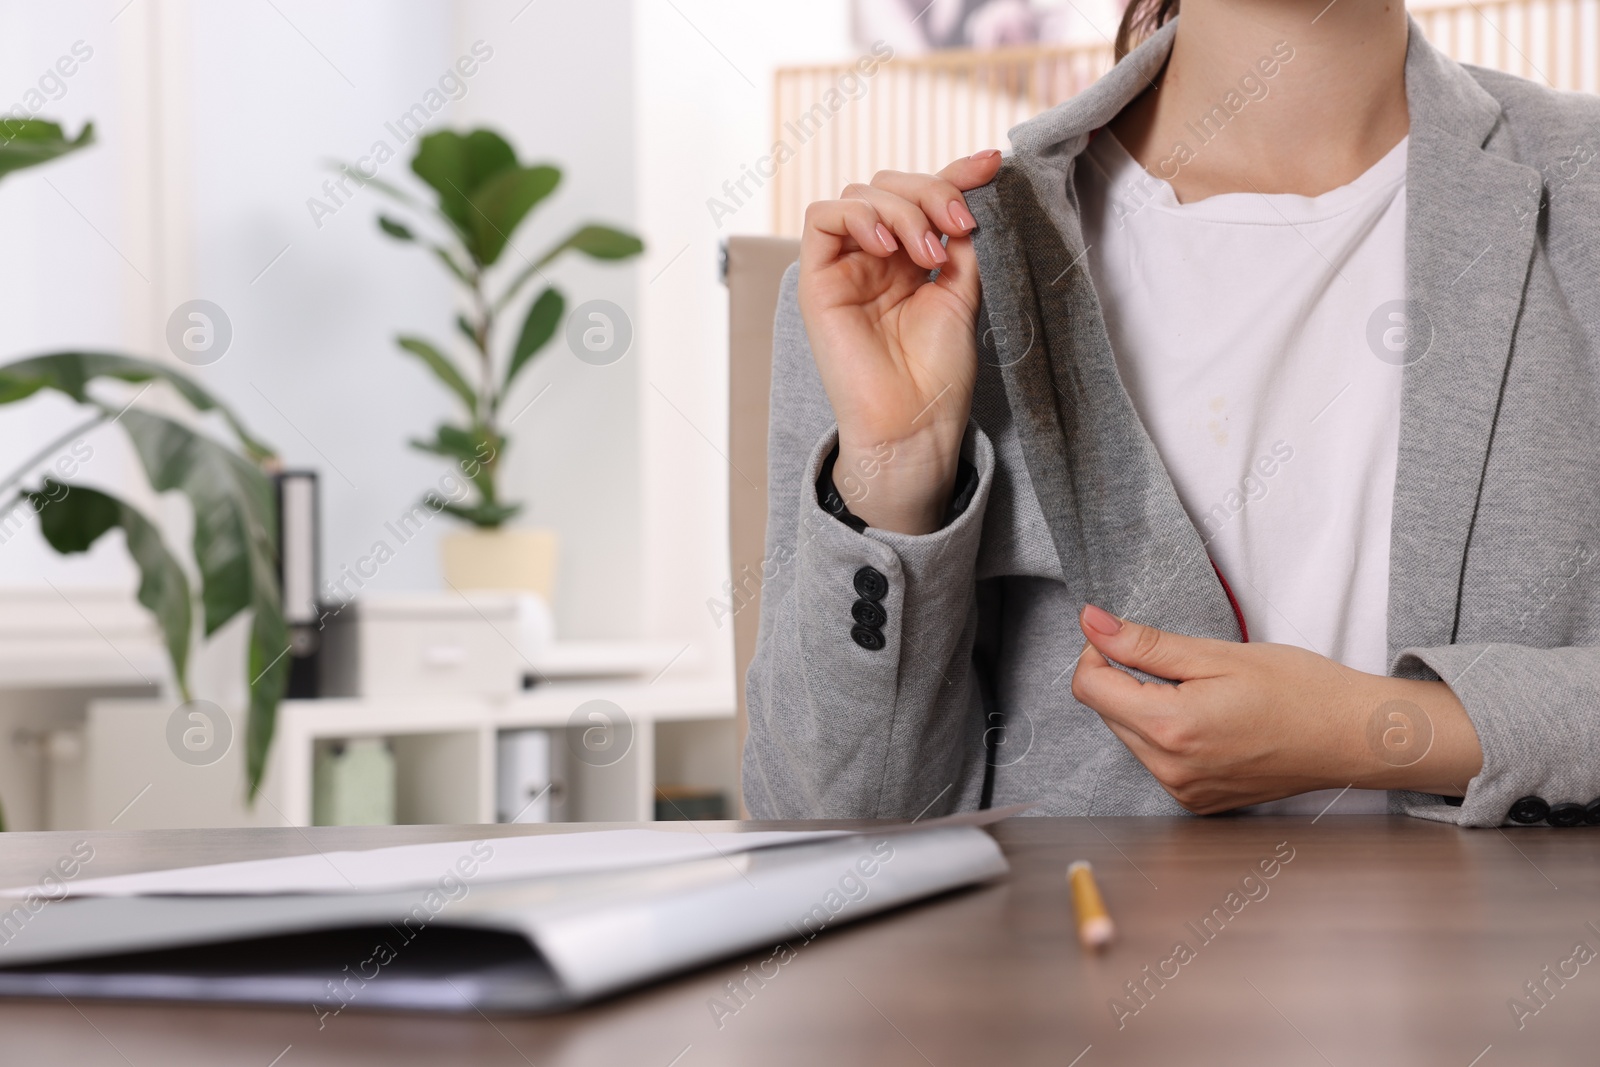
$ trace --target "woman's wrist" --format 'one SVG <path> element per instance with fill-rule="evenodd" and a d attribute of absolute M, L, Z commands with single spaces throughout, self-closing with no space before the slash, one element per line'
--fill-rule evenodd
<path fill-rule="evenodd" d="M 914 438 L 870 443 L 852 442 L 841 433 L 838 456 L 834 469 L 834 484 L 851 512 L 872 528 L 911 535 L 930 533 L 940 529 L 954 490 L 960 458 L 960 436 L 949 442 L 931 433 Z"/>
<path fill-rule="evenodd" d="M 1409 680 L 1370 675 L 1371 683 L 1362 687 L 1363 694 L 1353 707 L 1353 726 L 1361 735 L 1353 784 L 1364 788 L 1409 790 L 1448 796 L 1464 796 L 1469 782 L 1482 771 L 1483 755 L 1477 733 L 1463 705 L 1445 682 Z"/>

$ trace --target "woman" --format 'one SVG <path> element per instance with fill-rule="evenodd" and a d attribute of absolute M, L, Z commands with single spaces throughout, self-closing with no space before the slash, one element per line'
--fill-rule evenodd
<path fill-rule="evenodd" d="M 1600 492 L 1599 167 L 1593 167 L 1600 101 L 1450 62 L 1387 0 L 1182 0 L 1133 0 L 1121 35 L 1148 38 L 1081 96 L 1013 130 L 1011 156 L 985 151 L 932 175 L 884 173 L 808 210 L 799 263 L 782 290 L 775 348 L 769 558 L 783 563 L 764 590 L 760 644 L 748 678 L 747 804 L 758 817 L 913 816 L 1028 801 L 1042 814 L 1393 810 L 1468 825 L 1600 822 Z"/>

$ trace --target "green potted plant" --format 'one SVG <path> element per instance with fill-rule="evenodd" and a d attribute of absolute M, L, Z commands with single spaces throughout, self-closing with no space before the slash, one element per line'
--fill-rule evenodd
<path fill-rule="evenodd" d="M 9 517 L 23 509 L 36 515 L 45 541 L 61 554 L 83 553 L 111 529 L 121 529 L 139 575 L 137 599 L 158 621 L 179 696 L 190 700 L 187 668 L 194 639 L 196 592 L 203 633 L 208 637 L 243 611 L 251 614 L 247 675 L 250 709 L 245 733 L 248 793 L 252 799 L 259 788 L 288 671 L 289 638 L 282 611 L 277 573 L 277 528 L 273 485 L 263 469 L 274 457 L 217 398 L 186 375 L 160 363 L 115 353 L 62 351 L 0 365 L 0 405 L 21 401 L 43 390 L 57 391 L 79 404 L 84 416 L 0 479 L 0 514 Z M 157 524 L 119 496 L 35 472 L 86 433 L 109 421 L 126 433 L 151 485 L 157 492 L 180 491 L 193 509 L 192 556 L 185 565 L 166 543 Z M 86 147 L 94 141 L 91 124 L 70 140 L 56 123 L 35 119 L 0 119 L 0 177 Z M 102 381 L 166 384 L 196 414 L 219 414 L 232 439 L 230 445 L 176 419 L 126 403 L 113 402 L 90 387 Z"/>
<path fill-rule="evenodd" d="M 569 250 L 600 260 L 621 260 L 638 255 L 644 248 L 639 238 L 609 225 L 583 224 L 533 259 L 515 253 L 520 263 L 503 263 L 516 230 L 561 181 L 561 171 L 553 165 L 521 163 L 510 143 L 491 129 L 444 130 L 422 137 L 410 167 L 432 193 L 430 203 L 348 165 L 338 168 L 357 183 L 371 187 L 409 210 L 405 221 L 380 213 L 377 224 L 391 239 L 424 246 L 458 286 L 464 301 L 455 321 L 459 359 L 448 346 L 414 334 L 397 337 L 398 347 L 423 363 L 459 405 L 459 419 L 439 425 L 429 437 L 411 440 L 412 447 L 453 461 L 472 488 L 469 498 L 442 503 L 441 509 L 470 524 L 470 531 L 445 537 L 442 546 L 446 579 L 459 588 L 530 588 L 550 598 L 556 544 L 552 532 L 506 527 L 523 505 L 502 495 L 499 475 L 507 441 L 504 404 L 519 376 L 560 330 L 566 308 L 564 295 L 547 280 L 543 270 Z M 535 277 L 543 283 L 537 295 L 525 301 L 524 291 Z M 506 343 L 506 322 L 521 323 L 514 339 Z"/>

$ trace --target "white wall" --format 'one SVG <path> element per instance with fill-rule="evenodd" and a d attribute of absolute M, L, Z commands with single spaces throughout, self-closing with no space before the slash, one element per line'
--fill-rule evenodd
<path fill-rule="evenodd" d="M 192 373 L 227 399 L 289 463 L 323 473 L 325 575 L 367 553 L 389 519 L 407 508 L 449 468 L 405 445 L 454 412 L 428 372 L 391 345 L 394 333 L 415 330 L 450 344 L 454 292 L 431 258 L 383 238 L 373 224 L 380 198 L 364 191 L 315 220 L 306 201 L 335 202 L 323 190 L 327 159 L 355 160 L 381 139 L 398 151 L 381 176 L 418 187 L 406 167 L 412 150 L 384 126 L 425 94 L 457 58 L 479 40 L 494 52 L 433 124 L 488 124 L 507 134 L 525 156 L 564 164 L 567 181 L 518 234 L 518 246 L 536 251 L 583 219 L 633 225 L 630 18 L 626 0 L 566 4 L 437 0 L 408 4 L 279 0 L 272 4 L 177 0 L 39 5 L 11 0 L 0 5 L 0 95 L 12 102 L 80 38 L 95 51 L 44 114 L 71 120 L 95 117 L 102 144 L 45 169 L 14 175 L 0 185 L 0 277 L 7 312 L 0 320 L 0 358 L 80 344 L 160 356 L 166 316 L 181 301 L 201 297 L 221 305 L 233 325 L 233 345 L 220 361 Z M 506 465 L 506 494 L 529 503 L 519 523 L 554 526 L 564 538 L 556 612 L 564 636 L 631 636 L 639 629 L 636 360 L 598 369 L 578 362 L 558 338 L 525 373 L 510 412 L 551 386 L 517 421 Z M 113 534 L 87 561 L 56 559 L 31 529 L 0 548 L 0 584 L 131 582 L 131 571 Z M 452 521 L 441 517 L 386 564 L 368 588 L 426 590 L 440 587 L 436 540 Z M 600 296 L 631 309 L 638 268 L 573 261 L 551 269 L 572 304 Z M 58 427 L 67 405 L 48 397 L 0 411 L 0 453 L 20 459 Z M 111 430 L 84 480 L 126 486 L 130 472 Z M 182 531 L 182 506 L 161 508 Z"/>
<path fill-rule="evenodd" d="M 71 348 L 119 348 L 127 335 L 123 291 L 146 288 L 151 266 L 130 241 L 119 179 L 134 148 L 116 117 L 123 66 L 120 55 L 125 28 L 110 21 L 117 8 L 111 1 L 45 5 L 11 0 L 0 4 L 0 111 L 21 105 L 24 112 L 59 121 L 75 136 L 87 118 L 97 119 L 97 145 L 48 168 L 11 174 L 0 185 L 0 360 Z M 134 574 L 117 544 L 102 543 L 90 555 L 65 564 L 44 544 L 32 522 L 0 544 L 0 584 L 43 587 L 47 580 L 60 587 L 130 583 Z M 85 416 L 68 401 L 48 394 L 0 410 L 0 476 Z M 81 472 L 85 483 L 116 486 L 130 468 L 115 431 L 100 431 L 85 440 L 95 455 Z M 55 65 L 66 56 L 72 75 L 63 77 Z M 88 58 L 73 57 L 74 45 Z"/>
<path fill-rule="evenodd" d="M 307 44 L 269 5 L 206 5 L 196 24 L 195 142 L 197 274 L 235 318 L 239 350 L 208 370 L 292 463 L 321 469 L 326 494 L 325 577 L 386 539 L 398 552 L 371 583 L 371 589 L 438 589 L 437 536 L 454 525 L 443 517 L 403 548 L 382 528 L 448 471 L 447 465 L 404 445 L 454 413 L 449 399 L 422 367 L 391 344 L 395 332 L 417 332 L 450 346 L 455 291 L 430 256 L 382 237 L 373 223 L 381 198 L 367 190 L 315 220 L 306 200 L 333 201 L 321 189 L 328 159 L 354 160 L 382 140 L 399 154 L 381 169 L 383 179 L 420 188 L 407 167 L 416 142 L 403 145 L 387 125 L 426 94 L 473 45 L 490 53 L 437 125 L 493 125 L 526 157 L 564 164 L 565 184 L 516 235 L 516 244 L 531 256 L 588 217 L 631 224 L 628 66 L 571 47 L 597 36 L 627 42 L 618 2 L 559 5 L 510 3 L 340 4 L 287 0 L 277 6 L 317 47 Z M 529 368 L 505 410 L 514 414 L 549 384 L 550 388 L 513 425 L 504 493 L 529 504 L 517 523 L 554 526 L 564 535 L 557 622 L 566 636 L 629 635 L 637 628 L 637 580 L 629 568 L 637 538 L 637 500 L 631 363 L 596 369 L 579 362 L 558 339 Z M 628 304 L 636 269 L 564 261 L 552 270 L 573 303 L 598 295 Z M 508 250 L 503 261 L 513 271 L 526 260 Z"/>
<path fill-rule="evenodd" d="M 764 191 L 718 226 L 706 202 L 771 147 L 772 73 L 781 64 L 850 58 L 849 0 L 815 0 L 802 8 L 721 0 L 634 0 L 639 224 L 652 240 L 641 283 L 641 435 L 650 444 L 644 456 L 643 552 L 646 625 L 652 633 L 708 649 L 708 667 L 732 677 L 731 622 L 716 626 L 706 601 L 721 597 L 727 574 L 727 307 L 718 272 L 720 243 L 732 232 L 769 233 L 769 201 Z"/>
<path fill-rule="evenodd" d="M 483 68 L 480 85 L 456 107 L 456 121 L 463 125 L 489 124 L 506 133 L 525 155 L 563 167 L 563 184 L 518 235 L 516 243 L 532 259 L 580 222 L 601 221 L 637 232 L 631 6 L 629 0 L 588 0 L 558 3 L 522 0 L 472 0 L 456 5 L 455 39 L 459 50 L 481 39 L 497 48 L 496 60 Z M 578 361 L 559 336 L 525 373 L 506 410 L 515 413 L 538 397 L 518 420 L 505 478 L 528 508 L 521 521 L 555 528 L 562 535 L 558 620 L 563 636 L 636 636 L 639 631 L 639 499 L 638 340 L 621 360 L 603 367 Z M 638 319 L 639 260 L 613 266 L 570 255 L 548 271 L 565 295 L 569 309 L 590 299 L 606 299 Z M 525 260 L 508 251 L 504 260 L 519 268 Z M 644 233 L 647 247 L 656 245 L 655 234 Z"/>

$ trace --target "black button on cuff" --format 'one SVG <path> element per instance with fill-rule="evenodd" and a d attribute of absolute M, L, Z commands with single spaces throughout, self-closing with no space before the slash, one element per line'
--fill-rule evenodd
<path fill-rule="evenodd" d="M 1512 821 L 1523 824 L 1533 824 L 1543 821 L 1550 812 L 1550 806 L 1545 800 L 1537 796 L 1528 796 L 1520 799 L 1511 806 L 1508 815 Z"/>
<path fill-rule="evenodd" d="M 887 620 L 887 613 L 879 603 L 864 599 L 857 599 L 852 606 L 851 613 L 854 621 L 866 627 L 876 629 L 882 628 Z"/>
<path fill-rule="evenodd" d="M 1547 821 L 1551 826 L 1560 827 L 1578 826 L 1584 823 L 1586 814 L 1583 805 L 1568 802 L 1553 806 L 1547 816 Z"/>
<path fill-rule="evenodd" d="M 1585 808 L 1586 818 L 1586 822 L 1591 825 L 1600 825 L 1600 798 L 1590 802 Z"/>
<path fill-rule="evenodd" d="M 886 641 L 881 629 L 887 620 L 887 612 L 880 603 L 888 593 L 889 584 L 882 572 L 871 566 L 863 566 L 855 572 L 853 579 L 854 587 L 860 598 L 852 605 L 851 614 L 856 624 L 850 634 L 857 645 L 869 651 L 878 651 L 885 647 Z"/>
<path fill-rule="evenodd" d="M 887 579 L 880 571 L 870 566 L 865 566 L 855 572 L 853 583 L 856 591 L 862 599 L 873 602 L 882 601 L 887 594 L 889 588 Z"/>
<path fill-rule="evenodd" d="M 886 639 L 880 630 L 861 625 L 855 625 L 851 631 L 851 635 L 856 644 L 866 650 L 875 652 L 883 649 L 886 643 Z"/>

